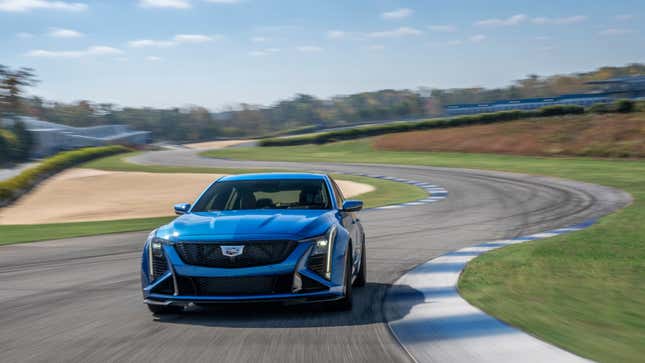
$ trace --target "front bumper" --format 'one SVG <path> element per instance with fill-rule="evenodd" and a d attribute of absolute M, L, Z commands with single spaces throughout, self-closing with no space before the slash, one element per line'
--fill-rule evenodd
<path fill-rule="evenodd" d="M 300 243 L 286 259 L 280 263 L 253 267 L 233 268 L 218 268 L 198 266 L 185 264 L 172 245 L 164 245 L 163 249 L 168 269 L 163 275 L 155 277 L 151 282 L 149 271 L 148 248 L 144 249 L 142 269 L 142 286 L 144 302 L 153 305 L 179 305 L 221 303 L 264 302 L 273 301 L 299 303 L 337 300 L 343 297 L 344 268 L 332 268 L 332 275 L 330 280 L 325 279 L 307 267 L 307 263 L 312 247 L 312 243 Z M 335 253 L 332 260 L 332 266 L 344 266 L 342 253 L 336 262 Z"/>

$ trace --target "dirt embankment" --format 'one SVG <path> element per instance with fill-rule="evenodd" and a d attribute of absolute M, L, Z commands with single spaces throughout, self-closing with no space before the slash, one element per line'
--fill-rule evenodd
<path fill-rule="evenodd" d="M 542 118 L 493 124 L 430 130 L 386 135 L 376 138 L 374 145 L 376 149 L 385 150 L 412 151 L 436 151 L 533 155 L 562 155 L 608 157 L 645 157 L 645 112 L 628 114 L 584 115 Z"/>
<path fill-rule="evenodd" d="M 35 224 L 125 219 L 167 216 L 172 215 L 172 206 L 177 203 L 190 202 L 196 199 L 200 192 L 221 175 L 213 174 L 124 172 L 75 168 L 65 171 L 47 180 L 32 192 L 26 195 L 11 206 L 0 209 L 0 224 Z M 336 180 L 346 197 L 351 197 L 375 190 L 372 185 L 343 180 Z"/>

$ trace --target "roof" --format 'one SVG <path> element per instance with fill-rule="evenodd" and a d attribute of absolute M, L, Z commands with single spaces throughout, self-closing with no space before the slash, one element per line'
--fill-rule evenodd
<path fill-rule="evenodd" d="M 252 180 L 268 180 L 291 179 L 325 179 L 327 176 L 323 174 L 307 173 L 254 173 L 252 174 L 242 174 L 225 176 L 219 179 L 219 181 L 229 181 Z"/>
<path fill-rule="evenodd" d="M 455 104 L 447 105 L 446 108 L 451 109 L 455 109 L 469 107 L 487 107 L 499 105 L 508 105 L 534 103 L 556 103 L 560 101 L 575 99 L 592 99 L 608 97 L 611 93 L 587 93 L 585 94 L 569 94 L 552 97 L 531 98 L 517 99 L 510 99 L 470 104 Z"/>
<path fill-rule="evenodd" d="M 614 78 L 610 79 L 603 80 L 591 81 L 585 82 L 588 84 L 599 84 L 622 83 L 638 83 L 645 82 L 645 75 L 637 75 L 635 76 L 631 76 Z"/>

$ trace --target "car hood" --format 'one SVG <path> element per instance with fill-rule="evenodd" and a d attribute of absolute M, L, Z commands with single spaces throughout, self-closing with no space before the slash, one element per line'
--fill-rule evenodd
<path fill-rule="evenodd" d="M 182 215 L 169 224 L 161 227 L 157 232 L 157 237 L 175 241 L 184 240 L 229 240 L 252 239 L 302 239 L 323 234 L 335 222 L 334 211 L 318 210 L 236 210 L 232 211 L 199 212 Z"/>

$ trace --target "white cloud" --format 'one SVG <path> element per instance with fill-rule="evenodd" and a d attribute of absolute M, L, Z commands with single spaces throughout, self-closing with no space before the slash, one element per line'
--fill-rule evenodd
<path fill-rule="evenodd" d="M 332 39 L 339 39 L 343 38 L 347 35 L 346 32 L 339 30 L 331 30 L 326 33 L 327 38 Z"/>
<path fill-rule="evenodd" d="M 176 42 L 167 40 L 159 40 L 143 39 L 130 41 L 128 43 L 129 47 L 135 48 L 154 47 L 158 48 L 171 47 L 176 45 Z"/>
<path fill-rule="evenodd" d="M 517 14 L 511 16 L 507 18 L 501 18 L 503 19 L 498 18 L 486 19 L 478 21 L 474 24 L 477 26 L 513 26 L 518 25 L 526 21 L 528 17 L 524 14 Z"/>
<path fill-rule="evenodd" d="M 549 40 L 551 38 L 548 36 L 536 36 L 535 39 L 541 41 Z"/>
<path fill-rule="evenodd" d="M 414 11 L 412 9 L 406 8 L 402 8 L 391 11 L 382 13 L 381 16 L 384 19 L 392 20 L 399 19 L 403 19 L 408 17 L 412 15 Z"/>
<path fill-rule="evenodd" d="M 304 53 L 315 53 L 322 52 L 323 50 L 323 48 L 317 46 L 309 45 L 304 45 L 306 46 L 301 46 L 297 47 L 297 50 Z"/>
<path fill-rule="evenodd" d="M 128 45 L 133 48 L 144 48 L 148 47 L 161 48 L 166 48 L 176 46 L 182 44 L 193 44 L 204 43 L 219 40 L 223 38 L 223 36 L 218 34 L 214 35 L 194 34 L 177 34 L 169 40 L 164 40 L 142 39 L 130 41 L 129 40 Z"/>
<path fill-rule="evenodd" d="M 84 36 L 84 34 L 75 30 L 70 29 L 58 28 L 51 28 L 48 34 L 50 37 L 61 38 L 76 38 Z"/>
<path fill-rule="evenodd" d="M 144 58 L 146 59 L 144 60 L 153 62 L 160 61 L 163 59 L 157 56 L 148 56 Z"/>
<path fill-rule="evenodd" d="M 61 1 L 41 0 L 0 0 L 0 11 L 11 12 L 23 12 L 40 9 L 58 10 L 67 11 L 85 11 L 88 7 L 85 3 Z"/>
<path fill-rule="evenodd" d="M 184 9 L 191 8 L 190 2 L 186 0 L 139 0 L 139 6 L 146 8 L 167 8 Z"/>
<path fill-rule="evenodd" d="M 599 32 L 600 35 L 612 36 L 616 36 L 629 34 L 633 32 L 633 31 L 629 29 L 615 28 L 609 28 Z"/>
<path fill-rule="evenodd" d="M 584 15 L 575 15 L 573 16 L 556 18 L 540 17 L 533 18 L 531 21 L 535 24 L 541 25 L 545 24 L 566 25 L 584 22 L 589 18 Z"/>
<path fill-rule="evenodd" d="M 488 37 L 482 34 L 478 34 L 473 36 L 472 35 L 469 39 L 471 42 L 476 43 L 480 43 L 486 40 L 487 38 Z"/>
<path fill-rule="evenodd" d="M 385 46 L 383 45 L 377 44 L 375 45 L 371 45 L 367 47 L 368 50 L 373 51 L 381 51 L 385 50 Z"/>
<path fill-rule="evenodd" d="M 401 28 L 386 31 L 376 32 L 369 33 L 368 36 L 375 38 L 395 38 L 407 36 L 417 36 L 423 34 L 423 32 L 417 29 L 409 27 L 399 27 Z"/>
<path fill-rule="evenodd" d="M 84 50 L 63 51 L 35 50 L 30 51 L 25 55 L 33 57 L 54 58 L 79 58 L 89 56 L 95 56 L 116 55 L 124 53 L 119 49 L 107 46 L 92 46 Z"/>
<path fill-rule="evenodd" d="M 16 37 L 23 39 L 33 38 L 35 36 L 31 33 L 25 32 L 20 32 L 16 34 Z"/>
<path fill-rule="evenodd" d="M 201 43 L 210 42 L 221 38 L 222 36 L 219 35 L 211 36 L 200 34 L 178 34 L 173 37 L 173 41 L 179 43 Z"/>
<path fill-rule="evenodd" d="M 93 47 L 89 47 L 86 51 L 87 55 L 109 55 L 122 54 L 123 52 L 119 49 L 113 47 L 105 46 L 91 46 Z"/>
<path fill-rule="evenodd" d="M 268 39 L 266 37 L 260 36 L 255 36 L 250 39 L 252 43 L 262 43 L 267 41 Z"/>
<path fill-rule="evenodd" d="M 614 19 L 620 21 L 629 21 L 634 19 L 634 15 L 630 14 L 621 14 L 614 16 Z"/>
<path fill-rule="evenodd" d="M 251 51 L 250 50 L 249 55 L 256 57 L 265 56 L 276 53 L 280 51 L 280 49 L 276 48 L 266 48 L 266 49 Z"/>
<path fill-rule="evenodd" d="M 204 0 L 207 2 L 217 4 L 236 4 L 241 2 L 241 0 Z"/>
<path fill-rule="evenodd" d="M 432 25 L 427 27 L 432 31 L 435 32 L 452 33 L 457 31 L 458 30 L 456 26 L 452 25 Z"/>

